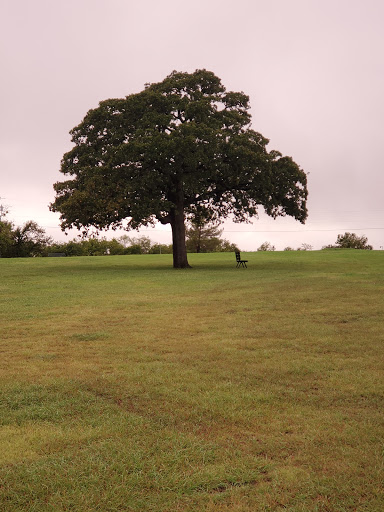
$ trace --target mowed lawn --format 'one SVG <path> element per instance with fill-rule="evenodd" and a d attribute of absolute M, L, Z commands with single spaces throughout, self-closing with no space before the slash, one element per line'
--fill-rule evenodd
<path fill-rule="evenodd" d="M 0 511 L 104 512 L 123 511 L 275 511 L 306 512 L 383 511 L 383 367 L 384 253 L 379 251 L 340 251 L 255 253 L 241 254 L 249 260 L 248 269 L 236 269 L 234 254 L 190 255 L 191 270 L 173 270 L 170 255 L 158 255 L 0 260 L 1 391 L 0 396 Z"/>

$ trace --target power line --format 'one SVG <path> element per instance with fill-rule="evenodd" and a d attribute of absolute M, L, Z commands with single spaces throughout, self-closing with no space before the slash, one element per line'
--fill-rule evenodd
<path fill-rule="evenodd" d="M 224 233 L 272 233 L 299 233 L 322 232 L 345 231 L 355 231 L 378 230 L 384 230 L 384 227 L 368 227 L 366 228 L 341 228 L 323 229 L 303 230 L 305 231 L 297 230 L 228 230 L 224 228 Z M 48 229 L 62 229 L 58 226 L 42 226 L 43 228 Z M 139 229 L 140 232 L 152 232 L 157 229 L 155 228 L 151 229 Z M 172 231 L 169 229 L 163 229 L 157 232 L 161 233 L 169 233 Z M 123 228 L 121 228 L 116 231 L 128 231 Z"/>
<path fill-rule="evenodd" d="M 321 232 L 344 231 L 355 231 L 378 230 L 384 230 L 384 227 L 373 227 L 371 228 L 343 228 L 323 229 L 305 230 L 301 231 L 299 230 L 248 230 L 250 231 L 242 230 L 224 230 L 224 232 L 229 233 L 300 233 Z"/>

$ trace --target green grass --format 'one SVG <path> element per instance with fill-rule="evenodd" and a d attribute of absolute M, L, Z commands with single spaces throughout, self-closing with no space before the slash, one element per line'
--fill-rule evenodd
<path fill-rule="evenodd" d="M 380 251 L 322 251 L 318 252 L 247 253 L 248 269 L 235 269 L 234 254 L 190 255 L 191 270 L 172 270 L 170 255 L 26 259 L 0 260 L 0 328 L 1 382 L 0 405 L 0 510 L 37 512 L 200 511 L 380 512 L 384 510 L 383 481 L 383 359 L 384 259 Z"/>

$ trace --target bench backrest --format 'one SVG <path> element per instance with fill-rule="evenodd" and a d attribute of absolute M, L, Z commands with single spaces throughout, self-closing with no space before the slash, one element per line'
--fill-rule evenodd
<path fill-rule="evenodd" d="M 241 258 L 240 253 L 241 252 L 237 251 L 235 253 L 236 257 L 236 261 L 240 261 Z"/>

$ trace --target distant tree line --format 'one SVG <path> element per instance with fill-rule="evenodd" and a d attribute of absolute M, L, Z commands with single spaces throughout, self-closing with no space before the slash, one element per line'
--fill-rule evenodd
<path fill-rule="evenodd" d="M 302 251 L 309 251 L 313 249 L 313 246 L 307 243 L 303 243 L 301 246 L 296 249 L 292 248 L 293 247 L 288 246 L 284 248 L 284 251 L 295 251 L 293 250 Z"/>
<path fill-rule="evenodd" d="M 328 245 L 322 247 L 323 250 L 330 249 L 349 249 L 372 250 L 373 246 L 368 244 L 368 240 L 366 236 L 359 236 L 354 233 L 345 232 L 347 233 L 337 235 L 336 243 Z M 295 249 L 290 246 L 285 247 L 283 251 L 309 251 L 313 249 L 312 245 L 305 243 L 304 242 L 301 246 Z M 268 242 L 264 242 L 256 251 L 275 251 L 275 246 Z"/>
<path fill-rule="evenodd" d="M 104 237 L 90 236 L 86 238 L 76 238 L 66 242 L 55 242 L 51 237 L 47 236 L 43 228 L 33 221 L 29 221 L 19 228 L 11 222 L 3 221 L 0 224 L 0 257 L 12 258 L 17 257 L 30 257 L 55 255 L 78 256 L 120 255 L 139 254 L 172 254 L 172 244 L 153 243 L 148 236 L 131 237 L 126 235 L 108 240 Z M 216 226 L 210 225 L 206 226 L 192 226 L 187 232 L 187 252 L 231 252 L 237 250 L 237 246 L 226 240 L 220 238 L 222 233 Z"/>
<path fill-rule="evenodd" d="M 309 251 L 313 249 L 312 245 L 305 243 L 304 242 L 301 246 L 296 249 L 292 248 L 293 247 L 288 246 L 284 248 L 284 251 L 295 251 L 293 250 L 302 251 Z M 274 245 L 273 245 L 269 242 L 263 242 L 257 249 L 257 251 L 275 251 L 276 249 Z"/>
<path fill-rule="evenodd" d="M 122 237 L 109 240 L 105 238 L 99 238 L 92 236 L 85 239 L 74 239 L 68 242 L 60 243 L 55 243 L 47 247 L 42 256 L 47 256 L 59 253 L 63 253 L 67 256 L 90 256 L 113 255 L 146 254 L 172 254 L 172 245 L 153 243 L 147 236 L 131 237 L 124 235 Z"/>
<path fill-rule="evenodd" d="M 84 238 L 73 239 L 67 242 L 54 242 L 36 222 L 28 221 L 22 226 L 16 226 L 10 221 L 0 221 L 0 257 L 7 258 L 46 256 L 58 254 L 63 254 L 67 256 L 89 256 L 143 254 L 172 254 L 172 245 L 153 243 L 148 236 L 131 237 L 126 235 L 108 240 L 104 237 L 100 238 L 93 236 Z M 237 245 L 221 238 L 222 232 L 217 225 L 206 223 L 194 223 L 187 229 L 186 236 L 187 251 L 197 253 L 220 252 L 233 252 L 239 249 Z M 348 233 L 338 235 L 335 245 L 326 245 L 321 249 L 358 249 L 370 250 L 374 248 L 369 244 L 366 236 L 359 236 L 354 233 Z M 275 251 L 275 246 L 268 242 L 264 242 L 256 251 Z M 296 250 L 301 251 L 312 250 L 312 246 L 304 243 Z M 291 247 L 285 247 L 284 251 L 290 251 L 295 250 Z"/>

